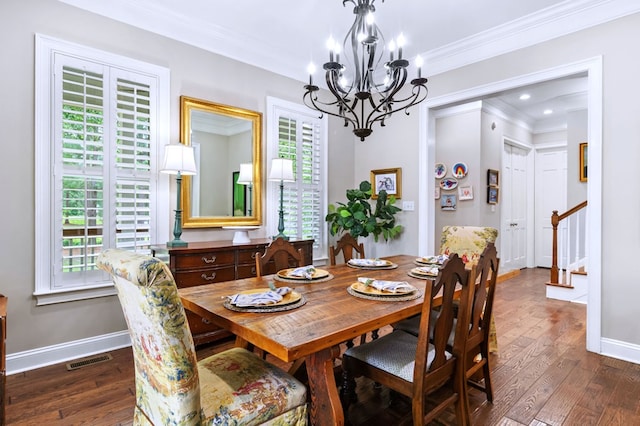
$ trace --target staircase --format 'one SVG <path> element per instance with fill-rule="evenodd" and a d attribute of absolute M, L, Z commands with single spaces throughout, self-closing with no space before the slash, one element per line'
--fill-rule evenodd
<path fill-rule="evenodd" d="M 547 283 L 546 294 L 548 298 L 570 301 L 578 303 L 586 303 L 588 292 L 587 257 L 586 257 L 588 242 L 586 231 L 587 227 L 587 201 L 584 201 L 566 212 L 561 214 L 554 210 L 551 218 L 553 233 L 552 265 L 550 273 L 550 279 Z"/>

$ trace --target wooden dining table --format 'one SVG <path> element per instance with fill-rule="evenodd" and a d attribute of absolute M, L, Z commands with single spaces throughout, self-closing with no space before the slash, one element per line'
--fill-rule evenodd
<path fill-rule="evenodd" d="M 344 425 L 344 416 L 334 375 L 334 359 L 339 356 L 340 344 L 382 327 L 417 314 L 421 312 L 425 286 L 428 280 L 410 277 L 408 273 L 415 265 L 416 256 L 398 255 L 384 258 L 398 266 L 393 269 L 359 269 L 344 264 L 319 268 L 331 274 L 325 279 L 315 281 L 285 282 L 274 280 L 275 276 L 271 275 L 179 289 L 180 296 L 185 308 L 228 330 L 237 336 L 237 345 L 247 347 L 255 346 L 285 362 L 305 360 L 311 399 L 310 420 L 313 425 Z M 231 295 L 252 289 L 267 289 L 270 281 L 279 286 L 290 286 L 303 297 L 306 303 L 294 309 L 276 312 L 240 312 L 226 308 L 223 302 Z M 348 287 L 357 282 L 359 277 L 396 281 L 405 281 L 414 286 L 420 296 L 411 300 L 401 301 L 388 297 L 372 300 L 354 296 L 348 292 Z"/>

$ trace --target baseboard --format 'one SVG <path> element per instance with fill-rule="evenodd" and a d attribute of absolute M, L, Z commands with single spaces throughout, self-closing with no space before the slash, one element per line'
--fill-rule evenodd
<path fill-rule="evenodd" d="M 639 364 L 640 364 L 640 345 L 625 342 L 606 338 L 601 338 L 601 355 L 607 356 L 618 359 Z"/>
<path fill-rule="evenodd" d="M 7 375 L 14 374 L 68 361 L 129 346 L 131 346 L 129 334 L 127 330 L 59 344 L 16 353 L 8 354 L 6 358 L 6 369 Z"/>

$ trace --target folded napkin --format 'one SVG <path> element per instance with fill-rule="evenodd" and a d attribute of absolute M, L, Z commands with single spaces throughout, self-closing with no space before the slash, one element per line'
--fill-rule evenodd
<path fill-rule="evenodd" d="M 434 264 L 438 264 L 441 265 L 449 259 L 448 255 L 440 254 L 442 255 L 432 256 L 428 256 L 422 257 L 422 261 L 426 263 Z"/>
<path fill-rule="evenodd" d="M 284 296 L 293 290 L 289 287 L 279 287 L 279 288 L 262 292 L 246 294 L 235 294 L 227 297 L 232 305 L 240 307 L 245 307 L 274 304 L 280 302 Z"/>
<path fill-rule="evenodd" d="M 370 286 L 378 290 L 383 291 L 394 293 L 400 292 L 405 293 L 410 291 L 414 289 L 409 283 L 405 282 L 392 281 L 378 280 L 363 277 L 359 277 L 358 281 L 368 286 Z"/>
<path fill-rule="evenodd" d="M 299 267 L 289 272 L 288 271 L 288 276 L 297 277 L 303 277 L 307 279 L 312 279 L 316 271 L 315 267 L 313 265 L 309 265 L 307 266 Z"/>
<path fill-rule="evenodd" d="M 347 262 L 355 266 L 375 266 L 373 267 L 387 266 L 388 262 L 384 260 L 374 259 L 352 259 Z"/>
<path fill-rule="evenodd" d="M 421 273 L 429 275 L 437 276 L 439 274 L 439 270 L 441 270 L 437 267 L 417 267 L 416 270 Z"/>

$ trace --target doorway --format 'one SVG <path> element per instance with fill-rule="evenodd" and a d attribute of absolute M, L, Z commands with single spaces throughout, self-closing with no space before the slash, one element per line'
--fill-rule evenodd
<path fill-rule="evenodd" d="M 430 99 L 421 105 L 419 145 L 419 211 L 433 212 L 435 207 L 434 191 L 431 178 L 435 161 L 435 123 L 434 112 L 436 108 L 482 99 L 502 91 L 579 74 L 586 74 L 588 81 L 588 134 L 590 158 L 589 181 L 587 193 L 589 222 L 588 227 L 590 241 L 588 257 L 589 261 L 587 320 L 587 350 L 601 354 L 601 252 L 602 231 L 601 227 L 602 213 L 602 169 L 601 165 L 602 151 L 602 56 L 587 60 L 479 86 Z M 433 252 L 435 236 L 434 215 L 422 215 L 419 219 L 419 253 Z"/>
<path fill-rule="evenodd" d="M 502 197 L 500 201 L 501 209 L 500 246 L 501 268 L 502 272 L 518 269 L 522 269 L 527 266 L 528 228 L 528 222 L 530 203 L 528 201 L 528 183 L 530 179 L 528 167 L 528 157 L 530 150 L 518 145 L 512 141 L 505 139 L 503 145 L 502 168 L 502 181 L 501 185 Z"/>

